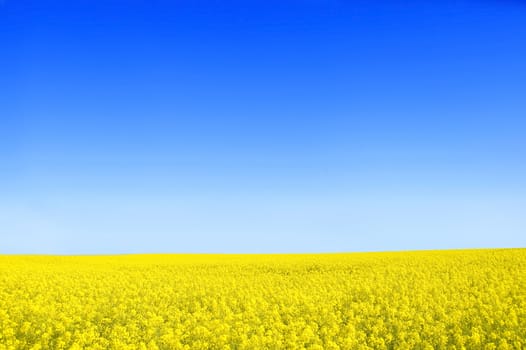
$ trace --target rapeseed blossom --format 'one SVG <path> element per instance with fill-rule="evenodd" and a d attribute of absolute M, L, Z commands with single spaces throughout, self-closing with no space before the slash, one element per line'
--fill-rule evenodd
<path fill-rule="evenodd" d="M 150 255 L 57 257 L 45 256 L 0 256 L 0 350 L 23 349 L 361 349 L 526 349 L 526 249 L 484 250 L 298 255 Z"/>

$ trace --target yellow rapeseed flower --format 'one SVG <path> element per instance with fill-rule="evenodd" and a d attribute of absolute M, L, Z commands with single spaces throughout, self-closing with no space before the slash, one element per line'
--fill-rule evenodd
<path fill-rule="evenodd" d="M 526 348 L 526 249 L 496 249 L 490 250 L 439 251 L 305 255 L 157 255 L 55 257 L 35 256 L 0 256 L 0 350 L 25 349 L 300 349 L 520 349 Z"/>

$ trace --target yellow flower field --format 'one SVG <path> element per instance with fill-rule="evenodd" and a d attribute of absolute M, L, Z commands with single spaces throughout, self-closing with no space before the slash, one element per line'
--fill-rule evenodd
<path fill-rule="evenodd" d="M 526 349 L 526 249 L 495 249 L 491 250 L 475 250 L 305 255 L 144 255 L 85 257 L 25 256 L 0 256 L 0 349 L 371 349 Z"/>

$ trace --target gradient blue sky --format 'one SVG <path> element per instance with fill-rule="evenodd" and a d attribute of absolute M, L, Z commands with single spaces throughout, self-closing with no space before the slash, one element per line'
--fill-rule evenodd
<path fill-rule="evenodd" d="M 270 1 L 44 1 L 3 0 L 0 4 L 0 253 L 97 254 L 151 252 L 320 252 L 526 246 L 526 3 L 519 1 Z"/>

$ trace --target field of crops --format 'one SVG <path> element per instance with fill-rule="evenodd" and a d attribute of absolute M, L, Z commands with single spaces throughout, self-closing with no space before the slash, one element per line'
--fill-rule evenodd
<path fill-rule="evenodd" d="M 0 349 L 340 349 L 526 349 L 526 249 L 502 250 L 482 250 L 310 255 L 142 255 L 95 257 L 0 256 Z"/>

